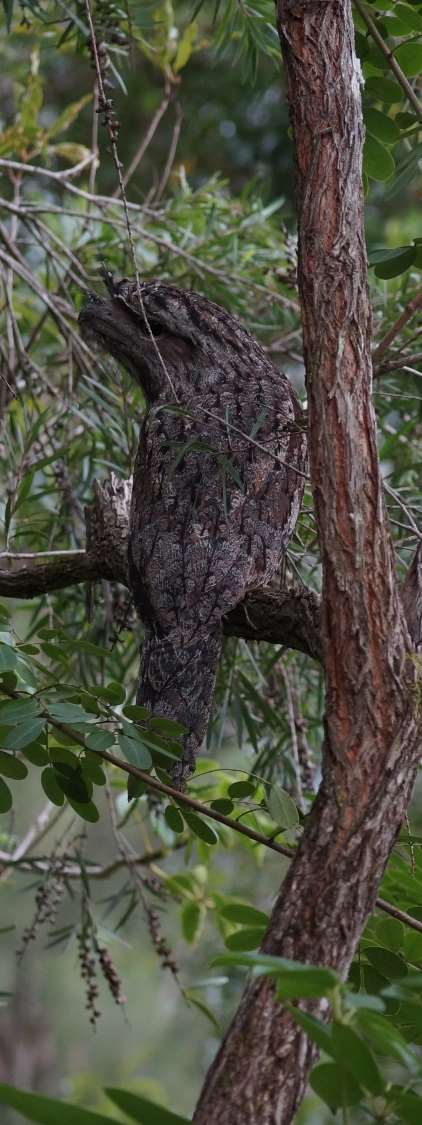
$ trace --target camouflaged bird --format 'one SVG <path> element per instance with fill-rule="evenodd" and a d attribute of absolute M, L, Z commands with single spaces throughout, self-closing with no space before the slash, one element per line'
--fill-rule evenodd
<path fill-rule="evenodd" d="M 121 362 L 143 389 L 147 402 L 134 469 L 129 548 L 130 579 L 136 604 L 145 628 L 137 703 L 145 705 L 156 715 L 178 720 L 188 731 L 183 740 L 183 761 L 172 774 L 178 784 L 191 773 L 207 728 L 222 640 L 222 617 L 251 591 L 268 583 L 277 569 L 291 537 L 300 509 L 306 470 L 306 441 L 300 404 L 287 378 L 272 364 L 263 349 L 234 316 L 205 297 L 156 280 L 139 283 L 125 279 L 117 283 L 107 275 L 108 298 L 91 295 L 79 316 L 82 328 L 94 334 L 99 345 Z"/>

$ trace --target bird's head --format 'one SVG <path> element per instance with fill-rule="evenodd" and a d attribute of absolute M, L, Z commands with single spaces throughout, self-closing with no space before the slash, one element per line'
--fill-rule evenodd
<path fill-rule="evenodd" d="M 117 282 L 108 271 L 102 270 L 108 292 L 107 296 L 90 293 L 79 314 L 79 325 L 84 336 L 95 340 L 101 349 L 110 354 L 122 364 L 141 386 L 149 401 L 154 401 L 162 392 L 167 383 L 174 386 L 187 363 L 192 362 L 195 351 L 200 345 L 201 335 L 200 319 L 193 297 L 189 293 L 158 281 L 138 282 L 125 278 Z"/>

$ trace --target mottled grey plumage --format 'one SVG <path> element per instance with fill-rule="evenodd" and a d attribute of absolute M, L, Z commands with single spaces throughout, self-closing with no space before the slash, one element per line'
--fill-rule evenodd
<path fill-rule="evenodd" d="M 298 400 L 287 378 L 274 367 L 257 341 L 223 308 L 197 294 L 155 281 L 140 284 L 141 302 L 135 281 L 109 282 L 110 298 L 91 297 L 80 319 L 141 384 L 148 400 L 134 469 L 130 538 L 130 573 L 135 600 L 146 629 L 142 651 L 138 700 L 156 714 L 179 720 L 190 731 L 184 740 L 184 763 L 177 780 L 191 772 L 207 727 L 222 639 L 221 618 L 251 590 L 270 582 L 290 540 L 300 508 L 306 467 L 306 443 Z"/>

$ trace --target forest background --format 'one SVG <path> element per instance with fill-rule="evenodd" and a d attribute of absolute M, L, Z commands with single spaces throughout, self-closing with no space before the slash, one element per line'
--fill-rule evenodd
<path fill-rule="evenodd" d="M 224 950 L 256 948 L 265 918 L 245 907 L 268 913 L 280 875 L 280 857 L 223 829 L 215 850 L 193 820 L 181 837 L 159 805 L 151 815 L 142 796 L 128 807 L 124 778 L 112 773 L 108 792 L 95 788 L 100 823 L 77 819 L 71 806 L 52 803 L 26 849 L 16 851 L 53 794 L 46 778 L 42 790 L 36 752 L 29 776 L 18 789 L 13 818 L 3 816 L 2 951 L 4 1005 L 0 1018 L 0 1077 L 116 1115 L 100 1092 L 102 1084 L 123 1085 L 190 1113 L 215 1049 L 216 1038 L 239 1000 L 244 976 L 210 968 L 213 956 Z M 87 288 L 101 288 L 100 263 L 124 276 L 134 273 L 124 211 L 119 202 L 117 172 L 98 102 L 85 4 L 27 4 L 14 8 L 3 0 L 0 167 L 4 211 L 0 228 L 0 259 L 3 271 L 1 360 L 3 568 L 14 573 L 11 553 L 78 552 L 84 547 L 84 506 L 92 500 L 94 481 L 115 472 L 124 479 L 130 475 L 143 403 L 123 371 L 88 351 L 77 333 L 76 317 Z M 299 307 L 296 285 L 295 194 L 288 115 L 272 4 L 132 4 L 122 10 L 111 1 L 92 6 L 119 131 L 117 143 L 129 200 L 133 244 L 140 273 L 196 289 L 239 315 L 290 377 L 305 400 Z M 418 171 L 421 152 L 418 118 L 356 9 L 357 45 L 365 76 L 367 227 L 377 360 L 374 394 L 383 469 L 399 567 L 410 561 L 420 533 L 421 394 L 418 331 L 411 314 L 389 343 L 384 339 L 402 310 L 418 300 Z M 190 789 L 253 829 L 293 845 L 318 780 L 323 688 L 318 663 L 299 652 L 229 637 L 226 643 L 207 750 Z M 74 706 L 71 684 L 86 692 L 112 684 L 110 701 L 117 710 L 134 699 L 140 631 L 125 588 L 105 581 L 88 586 L 77 585 L 30 600 L 5 600 L 1 639 L 8 644 L 14 631 L 19 655 L 38 684 L 37 660 Z M 81 928 L 109 948 L 128 1003 L 114 1005 L 105 980 L 100 981 L 100 1018 L 93 1033 L 78 965 L 77 935 Z M 386 42 L 392 41 L 410 83 L 421 68 L 421 5 L 385 3 L 369 5 Z M 422 963 L 421 939 L 378 915 L 362 949 L 382 951 L 368 960 L 367 987 L 389 979 L 386 952 Z M 289 578 L 319 591 L 320 572 L 311 498 L 308 493 L 287 562 Z M 395 863 L 411 877 L 416 916 L 422 918 L 418 840 L 421 812 L 417 790 L 410 817 L 411 833 L 396 850 Z M 315 1093 L 310 1093 L 296 1121 L 322 1123 L 334 1119 Z M 45 924 L 31 928 L 41 896 L 48 886 Z M 129 858 L 150 853 L 155 857 L 134 869 Z M 53 854 L 53 886 L 42 865 Z M 64 849 L 69 870 L 59 872 L 57 860 Z M 392 863 L 390 895 L 399 877 Z"/>

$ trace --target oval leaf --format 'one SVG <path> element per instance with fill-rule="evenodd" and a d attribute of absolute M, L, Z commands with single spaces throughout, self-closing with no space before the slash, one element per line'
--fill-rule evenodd
<path fill-rule="evenodd" d="M 368 135 L 365 141 L 364 150 L 364 167 L 365 171 L 370 178 L 380 181 L 384 181 L 390 178 L 394 174 L 395 168 L 395 162 L 388 149 L 374 136 Z"/>
<path fill-rule="evenodd" d="M 371 108 L 365 111 L 365 124 L 368 132 L 385 144 L 395 144 L 400 138 L 400 130 L 395 121 L 387 115 L 374 108 Z"/>
<path fill-rule="evenodd" d="M 203 903 L 193 902 L 187 902 L 182 906 L 181 918 L 183 935 L 186 941 L 192 944 L 197 940 L 200 935 L 206 915 L 206 908 Z"/>
<path fill-rule="evenodd" d="M 269 917 L 266 913 L 244 903 L 226 903 L 220 910 L 221 916 L 230 922 L 252 926 L 257 926 L 264 927 L 268 925 Z"/>
<path fill-rule="evenodd" d="M 180 810 L 173 805 L 168 805 L 165 810 L 164 816 L 168 826 L 174 833 L 182 833 L 185 828 L 184 821 Z"/>
<path fill-rule="evenodd" d="M 236 798 L 243 798 L 253 796 L 256 790 L 256 783 L 244 780 L 232 783 L 228 789 L 228 796 Z"/>
<path fill-rule="evenodd" d="M 34 718 L 15 726 L 3 737 L 2 742 L 3 746 L 7 749 L 19 750 L 32 743 L 37 739 L 44 729 L 45 723 L 44 719 Z"/>
<path fill-rule="evenodd" d="M 225 944 L 228 949 L 234 951 L 245 951 L 257 949 L 261 944 L 267 926 L 262 925 L 260 926 L 244 928 L 237 930 L 226 937 Z"/>
<path fill-rule="evenodd" d="M 342 1069 L 337 1063 L 326 1063 L 318 1066 L 313 1070 L 310 1079 L 310 1084 L 315 1093 L 332 1109 L 357 1104 L 361 1100 L 362 1094 L 361 1088 L 350 1074 Z"/>
<path fill-rule="evenodd" d="M 6 813 L 11 809 L 13 801 L 12 794 L 9 788 L 2 778 L 0 778 L 0 813 Z"/>
<path fill-rule="evenodd" d="M 18 780 L 22 780 L 28 776 L 28 769 L 24 762 L 21 761 L 11 754 L 0 751 L 0 774 L 7 777 Z"/>
<path fill-rule="evenodd" d="M 210 845 L 216 845 L 219 841 L 218 836 L 214 829 L 199 816 L 191 812 L 184 809 L 183 814 L 185 820 L 191 830 L 194 834 L 196 836 L 204 842 Z"/>
<path fill-rule="evenodd" d="M 80 817 L 90 823 L 96 823 L 99 819 L 99 813 L 97 808 L 92 801 L 82 803 L 75 801 L 72 797 L 67 797 L 69 804 Z"/>
<path fill-rule="evenodd" d="M 63 791 L 58 784 L 55 772 L 52 766 L 48 766 L 43 771 L 41 775 L 41 784 L 48 799 L 54 804 L 58 806 L 62 806 L 65 800 Z"/>
<path fill-rule="evenodd" d="M 119 744 L 124 758 L 132 764 L 143 770 L 149 770 L 152 766 L 152 759 L 151 754 L 148 748 L 136 738 L 130 738 L 119 733 Z"/>
<path fill-rule="evenodd" d="M 86 736 L 85 740 L 85 744 L 91 751 L 104 751 L 114 745 L 115 740 L 114 733 L 110 731 L 96 730 Z"/>
<path fill-rule="evenodd" d="M 299 820 L 299 816 L 297 808 L 294 802 L 288 793 L 280 785 L 272 784 L 267 795 L 267 804 L 268 810 L 273 820 L 281 827 L 285 829 L 289 829 L 297 827 Z"/>

